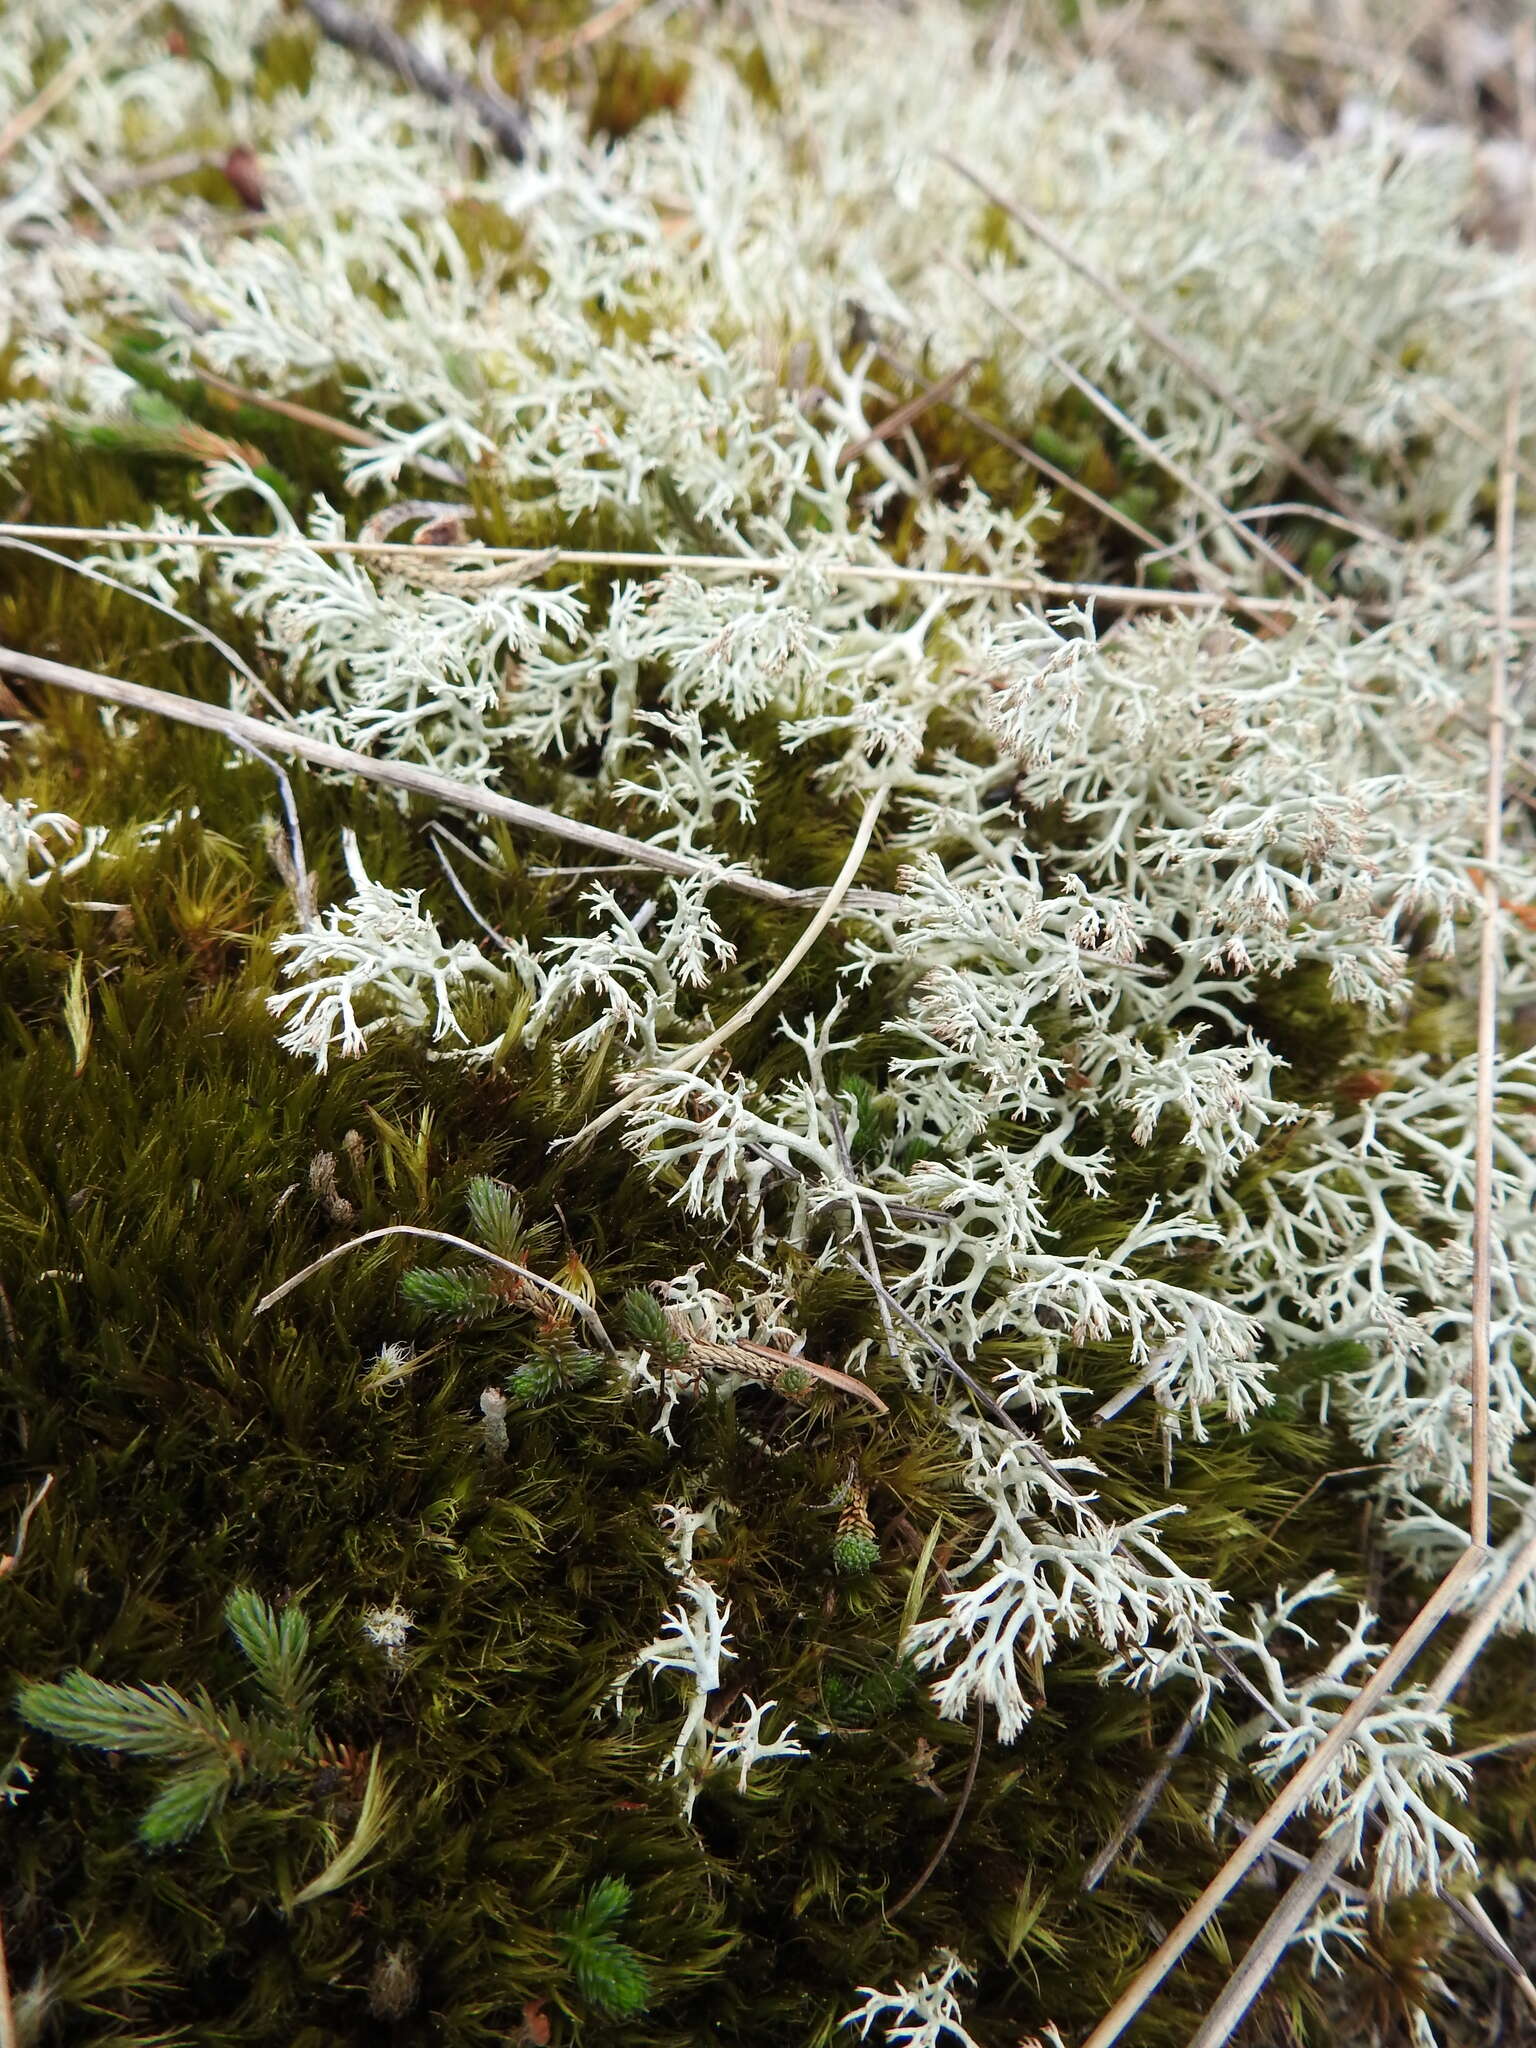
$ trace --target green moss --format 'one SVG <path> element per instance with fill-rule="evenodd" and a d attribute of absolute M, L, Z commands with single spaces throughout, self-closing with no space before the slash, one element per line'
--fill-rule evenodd
<path fill-rule="evenodd" d="M 624 1294 L 705 1258 L 713 1285 L 740 1286 L 729 1256 L 611 1156 L 552 1182 L 546 1080 L 522 1054 L 484 1075 L 387 1043 L 320 1078 L 278 1052 L 260 1002 L 273 977 L 264 937 L 288 912 L 259 845 L 268 781 L 203 738 L 145 727 L 127 748 L 83 705 L 52 701 L 26 786 L 104 822 L 168 813 L 195 789 L 204 812 L 98 872 L 128 916 L 81 908 L 69 883 L 9 900 L 0 944 L 9 1033 L 0 1079 L 0 1142 L 19 1163 L 0 1203 L 0 1268 L 14 1328 L 7 1426 L 18 1471 L 56 1474 L 41 1541 L 6 1590 L 15 1673 L 45 1683 L 78 1666 L 114 1685 L 207 1683 L 216 1701 L 234 1696 L 239 1668 L 218 1617 L 233 1588 L 302 1593 L 323 1650 L 317 1719 L 342 1759 L 326 1779 L 228 1803 L 149 1875 L 134 1832 L 144 1793 L 100 1761 L 29 1733 L 7 1920 L 17 1981 L 45 1973 L 67 2025 L 134 2040 L 146 2014 L 214 2043 L 371 2040 L 380 1969 L 408 1948 L 418 1990 L 399 2037 L 502 2041 L 529 1999 L 544 2001 L 561 2038 L 604 2039 L 608 2021 L 562 1960 L 562 1929 L 597 1883 L 631 1887 L 622 1944 L 643 1959 L 649 1997 L 626 2042 L 815 2040 L 852 1993 L 945 1942 L 974 1955 L 994 2025 L 1089 2013 L 1139 1943 L 1143 1912 L 1170 1909 L 1205 1848 L 1173 1815 L 1153 1821 L 1142 1863 L 1084 1903 L 1070 1886 L 1146 1770 L 1149 1751 L 1086 1654 L 1057 1665 L 1051 1700 L 1014 1750 L 985 1749 L 970 1813 L 941 1869 L 894 1927 L 881 1918 L 936 1846 L 968 1757 L 969 1733 L 940 1722 L 895 1641 L 917 1548 L 896 1533 L 873 1574 L 842 1580 L 831 1569 L 832 1500 L 854 1443 L 880 1519 L 914 1532 L 966 1519 L 946 1432 L 885 1373 L 886 1421 L 824 1401 L 798 1412 L 765 1388 L 688 1405 L 670 1454 L 629 1394 L 551 1358 L 526 1303 L 459 1327 L 428 1319 L 429 1354 L 387 1392 L 363 1393 L 376 1351 L 411 1334 L 397 1295 L 415 1253 L 388 1242 L 336 1264 L 263 1318 L 260 1294 L 342 1237 L 400 1219 L 520 1245 L 550 1272 L 575 1249 L 615 1323 Z M 707 1570 L 733 1604 L 734 1680 L 835 1731 L 769 1802 L 706 1787 L 689 1831 L 654 1773 L 676 1725 L 666 1691 L 593 1712 L 673 1596 L 655 1506 L 704 1488 L 736 1504 Z M 1277 1423 L 1175 1461 L 1190 1567 L 1242 1574 L 1244 1546 L 1299 1496 L 1334 1448 L 1303 1425 Z M 356 1824 L 355 1760 L 377 1750 L 389 1772 L 393 1815 L 382 1850 L 343 1891 L 285 1920 L 280 1901 Z M 874 1321 L 858 1290 L 815 1283 L 802 1296 L 811 1355 L 834 1358 Z M 1130 1471 L 1111 1480 L 1112 1505 L 1141 1510 L 1160 1492 L 1155 1420 L 1132 1421 Z M 409 818 L 379 812 L 370 839 L 393 879 L 426 882 L 428 857 Z M 78 1076 L 62 1010 L 68 971 L 80 957 L 92 1011 L 91 1053 Z M 306 783 L 306 824 L 325 862 L 355 793 Z M 510 1387 L 508 1457 L 484 1458 L 476 1402 L 486 1383 Z M 415 1620 L 396 1658 L 368 1643 L 361 1616 L 398 1599 Z M 512 878 L 491 914 L 535 926 L 544 886 Z M 316 1153 L 332 1153 L 345 1227 L 310 1186 Z M 1058 1872 L 1028 1937 L 1018 1934 L 1030 1872 Z M 1290 1537 L 1338 1549 L 1334 1523 L 1309 1517 Z M 1154 2038 L 1174 2040 L 1194 2005 L 1174 2000 Z M 742 931 L 769 946 L 779 925 L 754 910 Z M 978 1929 L 979 1890 L 1011 1904 Z M 1073 1760 L 1095 1756 L 1091 1797 Z M 102 650 L 131 673 L 131 645 Z M 1161 1859 L 1179 1874 L 1146 1888 Z"/>

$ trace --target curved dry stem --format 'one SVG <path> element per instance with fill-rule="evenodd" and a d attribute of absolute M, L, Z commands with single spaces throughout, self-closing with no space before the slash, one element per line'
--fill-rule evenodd
<path fill-rule="evenodd" d="M 867 851 L 887 792 L 883 787 L 870 795 L 848 854 L 839 873 L 810 922 L 762 988 L 709 1036 L 679 1054 L 668 1066 L 639 1081 L 624 1096 L 570 1138 L 560 1142 L 569 1157 L 580 1146 L 621 1119 L 635 1103 L 664 1086 L 677 1075 L 695 1072 L 716 1050 L 760 1012 L 782 988 L 836 914 Z"/>
<path fill-rule="evenodd" d="M 254 1312 L 260 1315 L 329 1264 L 364 1245 L 401 1235 L 440 1243 L 468 1253 L 558 1298 L 579 1315 L 606 1351 L 613 1354 L 615 1347 L 594 1307 L 554 1281 L 455 1234 L 419 1226 L 399 1224 L 376 1228 L 329 1250 L 260 1298 Z"/>

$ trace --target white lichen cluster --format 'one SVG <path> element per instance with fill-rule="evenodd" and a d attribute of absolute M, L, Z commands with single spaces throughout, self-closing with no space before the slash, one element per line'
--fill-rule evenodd
<path fill-rule="evenodd" d="M 881 2027 L 881 2037 L 894 2048 L 981 2048 L 964 2024 L 962 2008 L 954 1986 L 974 1981 L 972 1972 L 952 1953 L 942 1953 L 910 1989 L 899 1982 L 889 1994 L 861 1985 L 862 2003 L 842 2019 L 842 2027 L 858 2026 L 860 2039 L 868 2039 L 873 2026 Z"/>
<path fill-rule="evenodd" d="M 1405 157 L 1384 129 L 1275 160 L 1219 102 L 1191 122 L 1137 104 L 1105 67 L 1058 77 L 947 5 L 784 28 L 784 107 L 770 118 L 732 64 L 732 10 L 690 20 L 688 95 L 619 142 L 591 143 L 570 107 L 537 101 L 527 162 L 468 165 L 450 115 L 319 46 L 306 90 L 255 94 L 248 54 L 281 10 L 207 0 L 189 54 L 126 51 L 26 142 L 0 218 L 0 303 L 23 394 L 0 410 L 0 451 L 70 424 L 125 419 L 140 387 L 112 363 L 111 335 L 136 326 L 174 372 L 200 366 L 279 395 L 334 378 L 375 445 L 347 451 L 348 485 L 410 494 L 422 459 L 473 469 L 531 547 L 618 533 L 635 549 L 740 565 L 496 580 L 462 557 L 446 568 L 321 551 L 353 527 L 345 504 L 287 505 L 235 454 L 207 471 L 209 520 L 283 538 L 270 553 L 178 547 L 172 522 L 151 567 L 162 593 L 220 601 L 256 628 L 299 724 L 328 739 L 500 787 L 533 755 L 579 808 L 601 795 L 656 844 L 719 860 L 786 756 L 829 810 L 880 790 L 907 864 L 898 902 L 865 902 L 840 927 L 848 1002 L 879 993 L 890 1054 L 874 1130 L 833 1093 L 837 1016 L 786 1020 L 800 1068 L 768 1087 L 737 1070 L 670 1071 L 733 957 L 704 883 L 659 880 L 643 914 L 594 880 L 554 938 L 463 936 L 456 906 L 383 885 L 349 842 L 350 897 L 280 943 L 284 1043 L 322 1067 L 385 1030 L 419 1031 L 464 1058 L 552 1040 L 565 1060 L 603 1052 L 662 1079 L 630 1107 L 624 1139 L 745 1255 L 841 1259 L 860 1210 L 899 1309 L 956 1356 L 1005 1349 L 996 1392 L 1036 1442 L 944 1393 L 979 1530 L 951 1593 L 910 1638 L 949 1714 L 984 1705 L 1006 1741 L 1029 1715 L 1024 1677 L 1065 1642 L 1096 1642 L 1122 1676 L 1214 1684 L 1213 1646 L 1246 1660 L 1274 1709 L 1246 1738 L 1272 1775 L 1305 1757 L 1380 1654 L 1366 1615 L 1330 1659 L 1295 1623 L 1296 1595 L 1245 1636 L 1225 1623 L 1223 1593 L 1181 1567 L 1175 1515 L 1114 1522 L 1070 1443 L 1085 1418 L 1084 1362 L 1112 1347 L 1154 1386 L 1170 1438 L 1244 1426 L 1268 1400 L 1274 1361 L 1343 1338 L 1369 1358 L 1332 1383 L 1403 1554 L 1430 1570 L 1468 1488 L 1474 1067 L 1411 1028 L 1435 975 L 1462 1000 L 1471 986 L 1496 565 L 1484 510 L 1512 336 L 1532 323 L 1517 261 L 1460 233 L 1472 173 L 1454 138 Z M 1263 515 L 1215 516 L 1276 474 L 1273 436 L 1328 450 L 1352 502 L 1341 601 L 1123 612 L 1100 632 L 1094 604 L 942 578 L 1030 579 L 1056 514 L 934 473 L 914 433 L 867 441 L 917 360 L 933 375 L 976 358 L 1021 424 L 1060 403 L 1066 362 L 1116 396 L 1152 442 L 1170 563 L 1193 588 L 1264 600 Z M 1528 1423 L 1536 1270 L 1535 1070 L 1523 1054 L 1501 1068 L 1495 1107 L 1492 1462 L 1498 1507 L 1523 1503 L 1510 1452 Z M 1435 1802 L 1460 1781 L 1436 1749 L 1445 1723 L 1402 1691 L 1369 1723 L 1322 1796 L 1359 1833 L 1366 1785 L 1382 1819 L 1381 1886 L 1437 1885 L 1472 1857 Z M 796 1751 L 789 1732 L 709 1730 L 705 1708 L 728 1650 L 729 1604 L 683 1561 L 677 1606 L 634 1667 L 681 1680 L 687 1707 L 670 1765 L 681 1777 Z M 108 173 L 235 132 L 258 152 L 272 220 L 261 234 L 166 232 L 165 201 Z M 1264 991 L 1308 977 L 1354 1020 L 1363 1085 L 1331 1106 L 1303 1103 L 1254 1017 Z M 1001 214 L 946 156 L 956 149 L 1196 351 L 1193 367 Z M 108 0 L 9 13 L 0 100 L 25 98 L 38 37 L 97 33 Z M 906 2012 L 891 2040 L 963 2040 L 950 1963 L 897 2004 L 872 1992 L 858 2023 Z M 1518 918 L 1504 928 L 1505 1014 L 1532 1001 L 1536 939 Z M 51 854 L 26 818 L 0 829 L 0 875 Z M 1530 827 L 1512 823 L 1500 894 L 1528 894 Z M 1066 1204 L 1131 1220 L 1060 1242 Z M 469 44 L 430 19 L 419 29 L 467 72 Z M 932 1347 L 904 1353 L 914 1383 L 940 1392 Z M 1536 610 L 1536 563 L 1514 565 L 1515 610 Z M 887 573 L 895 528 L 925 585 Z M 113 546 L 100 566 L 142 579 L 144 557 Z M 511 232 L 471 243 L 473 212 Z M 109 232 L 71 225 L 82 197 Z M 1176 1161 L 1148 1191 L 1139 1160 Z M 789 842 L 774 879 L 801 881 Z"/>
<path fill-rule="evenodd" d="M 33 800 L 23 797 L 16 801 L 0 798 L 0 891 L 39 886 L 56 875 L 69 873 L 81 860 L 80 852 L 60 860 L 61 851 L 80 836 L 78 824 L 64 813 L 40 812 Z"/>
<path fill-rule="evenodd" d="M 772 1698 L 759 1704 L 746 1694 L 740 1698 L 741 1718 L 733 1727 L 709 1720 L 709 1697 L 721 1686 L 723 1665 L 737 1656 L 729 1641 L 730 1602 L 722 1602 L 714 1586 L 694 1566 L 694 1547 L 699 1535 L 713 1535 L 724 1502 L 714 1501 L 697 1510 L 670 1503 L 661 1510 L 668 1537 L 669 1562 L 677 1578 L 679 1601 L 665 1616 L 660 1634 L 640 1650 L 616 1682 L 610 1695 L 613 1706 L 622 1707 L 627 1688 L 636 1675 L 670 1674 L 682 1686 L 686 1710 L 672 1749 L 660 1768 L 660 1775 L 681 1781 L 683 1815 L 689 1817 L 706 1780 L 719 1772 L 732 1773 L 738 1793 L 747 1794 L 752 1772 L 761 1764 L 806 1756 L 809 1752 L 795 1737 L 795 1722 L 786 1719 L 772 1735 L 763 1725 L 779 1706 Z"/>

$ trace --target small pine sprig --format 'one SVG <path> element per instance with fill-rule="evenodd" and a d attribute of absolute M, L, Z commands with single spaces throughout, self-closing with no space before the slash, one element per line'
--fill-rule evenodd
<path fill-rule="evenodd" d="M 139 1822 L 139 1838 L 150 1848 L 169 1847 L 196 1832 L 221 1806 L 241 1776 L 245 1752 L 238 1721 L 220 1712 L 202 1689 L 190 1698 L 165 1685 L 136 1686 L 113 1684 L 76 1669 L 59 1681 L 26 1685 L 17 1699 L 18 1712 L 27 1723 L 64 1741 L 117 1754 L 158 1758 L 180 1765 L 162 1787 Z"/>
<path fill-rule="evenodd" d="M 474 1240 L 499 1257 L 527 1265 L 552 1248 L 556 1233 L 553 1225 L 547 1222 L 529 1226 L 521 1202 L 504 1183 L 488 1176 L 477 1176 L 471 1180 L 465 1194 Z"/>
<path fill-rule="evenodd" d="M 886 1143 L 885 1120 L 874 1087 L 861 1076 L 852 1076 L 842 1082 L 837 1091 L 842 1107 L 849 1154 L 856 1165 L 881 1155 Z"/>
<path fill-rule="evenodd" d="M 558 1931 L 562 1957 L 582 1999 L 609 2018 L 631 2018 L 644 2011 L 652 1995 L 651 1976 L 639 1956 L 617 1937 L 615 1930 L 629 1908 L 632 1898 L 630 1886 L 621 1878 L 612 1877 L 601 1879 L 563 1920 Z"/>
<path fill-rule="evenodd" d="M 556 1346 L 539 1354 L 513 1371 L 508 1382 L 509 1399 L 524 1407 L 540 1406 L 561 1394 L 578 1391 L 594 1383 L 604 1372 L 604 1362 L 594 1354 L 564 1346 Z"/>
<path fill-rule="evenodd" d="M 240 1778 L 237 1756 L 232 1751 L 229 1757 L 176 1771 L 162 1786 L 141 1817 L 138 1829 L 140 1841 L 151 1850 L 175 1847 L 202 1829 L 221 1809 Z"/>
<path fill-rule="evenodd" d="M 850 1473 L 844 1489 L 845 1498 L 832 1546 L 832 1559 L 835 1571 L 844 1576 L 866 1575 L 878 1563 L 880 1554 L 872 1520 L 868 1512 L 868 1491 L 855 1470 Z"/>
<path fill-rule="evenodd" d="M 628 1290 L 623 1299 L 622 1315 L 625 1326 L 632 1337 L 664 1365 L 679 1369 L 688 1363 L 692 1347 L 654 1296 L 642 1288 Z"/>
<path fill-rule="evenodd" d="M 309 1733 L 320 1677 L 309 1657 L 311 1634 L 308 1618 L 299 1607 L 291 1603 L 279 1613 L 250 1588 L 239 1588 L 231 1595 L 225 1606 L 225 1623 L 250 1664 L 257 1683 L 276 1718 L 299 1735 Z"/>
<path fill-rule="evenodd" d="M 229 1744 L 230 1732 L 205 1692 L 190 1698 L 165 1685 L 129 1686 L 106 1682 L 77 1669 L 58 1681 L 25 1685 L 18 1697 L 18 1711 L 31 1725 L 72 1743 L 116 1753 L 183 1762 L 203 1761 Z"/>
<path fill-rule="evenodd" d="M 431 1268 L 418 1266 L 401 1277 L 400 1292 L 405 1301 L 422 1312 L 467 1321 L 495 1313 L 507 1304 L 491 1280 L 481 1270 L 456 1267 Z"/>
<path fill-rule="evenodd" d="M 153 1758 L 178 1766 L 160 1787 L 139 1822 L 139 1839 L 152 1850 L 185 1842 L 214 1817 L 251 1769 L 276 1770 L 294 1763 L 312 1735 L 311 1714 L 319 1682 L 308 1660 L 310 1633 L 307 1619 L 293 1606 L 278 1614 L 252 1590 L 241 1588 L 226 1603 L 225 1620 L 251 1667 L 271 1713 L 246 1722 L 233 1707 L 217 1707 L 203 1687 L 188 1696 L 169 1686 L 113 1684 L 77 1668 L 60 1680 L 24 1685 L 17 1699 L 18 1713 L 31 1725 L 66 1742 L 115 1754 Z"/>
<path fill-rule="evenodd" d="M 418 1267 L 402 1276 L 401 1296 L 419 1311 L 465 1322 L 491 1316 L 521 1302 L 547 1313 L 549 1300 L 542 1289 L 533 1288 L 519 1276 L 494 1267 L 451 1265 L 439 1267 Z M 526 1266 L 550 1250 L 556 1233 L 553 1224 L 528 1225 L 521 1203 L 504 1183 L 487 1176 L 477 1176 L 469 1182 L 465 1200 L 474 1240 L 499 1259 Z"/>

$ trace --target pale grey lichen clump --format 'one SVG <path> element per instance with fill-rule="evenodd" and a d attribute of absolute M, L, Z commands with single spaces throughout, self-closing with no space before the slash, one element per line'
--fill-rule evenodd
<path fill-rule="evenodd" d="M 111 331 L 146 329 L 170 371 L 200 366 L 279 395 L 336 376 L 375 445 L 346 451 L 349 485 L 415 493 L 423 458 L 473 472 L 533 546 L 644 535 L 643 551 L 732 558 L 740 567 L 503 581 L 477 567 L 323 553 L 355 528 L 345 504 L 289 505 L 236 454 L 208 467 L 205 528 L 284 535 L 271 552 L 190 548 L 167 517 L 157 551 L 107 545 L 96 566 L 182 603 L 197 585 L 256 629 L 300 725 L 330 740 L 503 788 L 515 749 L 565 776 L 572 807 L 604 791 L 655 844 L 705 856 L 760 804 L 766 747 L 805 761 L 808 785 L 831 801 L 887 791 L 886 828 L 907 855 L 900 899 L 864 904 L 842 942 L 848 988 L 889 992 L 888 1143 L 845 1151 L 823 1070 L 839 1048 L 839 1013 L 785 1020 L 799 1070 L 767 1086 L 736 1069 L 667 1075 L 668 1050 L 717 1021 L 710 990 L 732 957 L 703 882 L 664 883 L 644 925 L 599 881 L 544 940 L 444 937 L 438 907 L 371 877 L 366 834 L 346 847 L 349 894 L 283 940 L 273 1028 L 319 1067 L 397 1029 L 476 1061 L 512 1036 L 578 1062 L 608 1044 L 659 1082 L 629 1109 L 624 1142 L 680 1175 L 680 1199 L 771 1269 L 775 1244 L 834 1260 L 817 1219 L 862 1207 L 900 1308 L 958 1355 L 1006 1338 L 1002 1400 L 1050 1449 L 1044 1462 L 964 1401 L 947 1410 L 984 1532 L 910 1642 L 950 1715 L 986 1709 L 1006 1742 L 1031 1711 L 1023 1676 L 1065 1640 L 1100 1643 L 1117 1682 L 1220 1684 L 1215 1652 L 1247 1661 L 1272 1710 L 1249 1735 L 1267 1773 L 1306 1756 L 1381 1652 L 1366 1615 L 1327 1662 L 1293 1619 L 1309 1588 L 1238 1629 L 1219 1589 L 1181 1569 L 1176 1516 L 1107 1521 L 1072 1441 L 1087 1410 L 1057 1369 L 1063 1347 L 1127 1344 L 1176 1437 L 1245 1426 L 1267 1402 L 1271 1361 L 1332 1338 L 1364 1344 L 1370 1361 L 1332 1384 L 1400 1552 L 1428 1574 L 1452 1557 L 1467 1487 L 1474 1065 L 1401 1040 L 1426 957 L 1471 991 L 1496 570 L 1485 506 L 1513 336 L 1533 323 L 1521 263 L 1462 234 L 1471 162 L 1454 140 L 1405 156 L 1385 128 L 1277 160 L 1240 104 L 1181 121 L 1138 103 L 1106 67 L 1064 76 L 990 46 L 974 15 L 942 5 L 784 25 L 773 109 L 742 82 L 730 9 L 690 22 L 688 94 L 618 142 L 592 142 L 564 103 L 536 101 L 524 164 L 466 158 L 454 114 L 397 91 L 322 44 L 305 91 L 253 96 L 250 52 L 282 10 L 208 0 L 192 57 L 157 49 L 91 79 L 23 145 L 26 171 L 0 212 L 1 315 L 24 394 L 0 408 L 0 454 L 80 423 L 121 420 L 140 387 L 112 363 Z M 1240 521 L 1210 514 L 1276 472 L 1272 436 L 1328 450 L 1364 539 L 1341 534 L 1343 602 L 1298 590 L 1287 612 L 1130 611 L 1101 633 L 1091 598 L 943 581 L 948 571 L 1028 582 L 1055 514 L 966 487 L 940 496 L 916 436 L 866 441 L 888 398 L 880 346 L 943 370 L 977 357 L 1024 421 L 1066 389 L 1049 351 L 1122 396 L 1169 463 L 1167 557 L 1203 587 L 1263 600 L 1266 568 Z M 1317 1794 L 1319 1812 L 1380 1816 L 1373 1870 L 1383 1891 L 1435 1886 L 1472 1863 L 1472 1843 L 1431 1802 L 1462 1787 L 1439 1716 L 1401 1688 Z M 1522 1052 L 1499 1072 L 1494 1187 L 1492 1473 L 1502 1511 L 1533 1512 L 1511 1448 L 1533 1419 L 1536 1068 Z M 1381 1085 L 1328 1113 L 1299 1104 L 1250 1013 L 1260 985 L 1314 971 L 1382 1053 Z M 110 174 L 235 129 L 261 156 L 271 230 L 200 238 L 163 232 L 159 202 Z M 708 1751 L 701 1702 L 719 1675 L 729 1608 L 680 1567 L 679 1603 L 635 1667 L 693 1675 L 676 1774 L 804 1753 L 759 1710 Z M 1136 1151 L 1174 1136 L 1182 1170 L 1113 1246 L 1067 1255 L 1053 1239 L 1043 1187 L 1105 1196 Z M 1210 370 L 1195 375 L 1086 278 L 1013 227 L 948 153 L 1048 220 Z M 26 98 L 38 39 L 98 33 L 109 4 L 8 10 L 0 103 Z M 874 1992 L 853 2020 L 906 2011 L 911 2041 L 962 2039 L 953 1958 L 899 2004 Z M 0 875 L 13 886 L 53 860 L 67 821 L 0 810 Z M 1532 1001 L 1536 938 L 1514 917 L 1503 928 L 1505 1015 Z M 1523 898 L 1531 831 L 1513 817 L 1501 894 Z M 461 31 L 428 15 L 414 31 L 463 70 L 474 53 Z M 1536 610 L 1536 565 L 1515 559 L 1514 609 Z M 1297 1139 L 1262 1177 L 1243 1170 L 1283 1131 Z M 1159 1270 L 1202 1245 L 1198 1287 Z M 465 225 L 479 215 L 509 229 L 484 247 Z M 914 1346 L 913 1381 L 949 1402 Z M 792 1184 L 764 1226 L 767 1180 Z M 105 231 L 71 224 L 83 196 Z"/>

